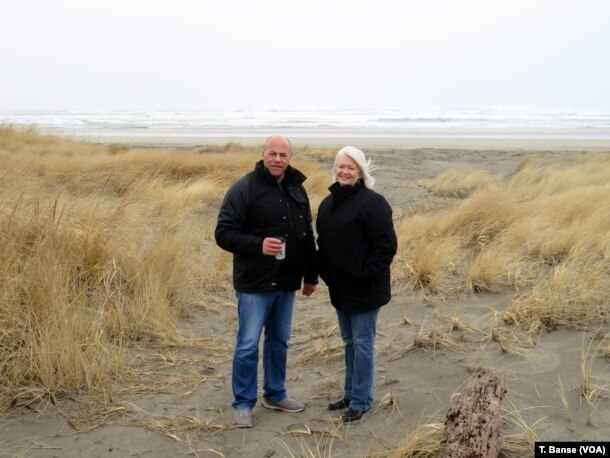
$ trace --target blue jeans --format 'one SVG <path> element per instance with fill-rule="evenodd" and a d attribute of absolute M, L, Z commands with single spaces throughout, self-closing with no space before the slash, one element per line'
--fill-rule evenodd
<path fill-rule="evenodd" d="M 357 314 L 349 314 L 336 309 L 341 336 L 345 347 L 345 363 L 346 369 L 344 387 L 344 399 L 350 400 L 350 408 L 357 410 L 368 410 L 372 408 L 374 388 L 375 348 L 376 326 L 379 308 L 371 311 Z"/>
<path fill-rule="evenodd" d="M 286 372 L 288 343 L 291 333 L 292 310 L 295 298 L 295 291 L 275 291 L 260 293 L 249 293 L 237 292 L 239 327 L 233 361 L 232 388 L 235 400 L 232 404 L 234 408 L 246 407 L 253 408 L 257 400 L 259 345 L 261 334 L 264 327 L 263 362 L 264 379 L 263 390 L 264 398 L 272 402 L 277 402 L 286 398 L 285 380 Z"/>

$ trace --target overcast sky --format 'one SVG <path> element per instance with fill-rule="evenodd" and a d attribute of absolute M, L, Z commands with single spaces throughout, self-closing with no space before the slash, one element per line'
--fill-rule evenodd
<path fill-rule="evenodd" d="M 502 108 L 610 109 L 610 0 L 442 0 L 348 0 L 224 0 L 0 0 L 0 109 L 113 109 L 178 110 L 291 108 L 417 108 L 462 109 Z"/>

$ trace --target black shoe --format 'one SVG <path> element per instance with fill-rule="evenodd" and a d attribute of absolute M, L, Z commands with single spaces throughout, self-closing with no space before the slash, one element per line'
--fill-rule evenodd
<path fill-rule="evenodd" d="M 350 422 L 358 420 L 362 417 L 364 413 L 368 412 L 368 410 L 358 410 L 350 408 L 342 415 L 341 419 L 342 417 L 343 422 Z"/>
<path fill-rule="evenodd" d="M 328 404 L 328 410 L 334 411 L 337 410 L 343 409 L 349 407 L 350 401 L 351 400 L 344 399 L 340 399 L 342 400 L 335 401 Z"/>

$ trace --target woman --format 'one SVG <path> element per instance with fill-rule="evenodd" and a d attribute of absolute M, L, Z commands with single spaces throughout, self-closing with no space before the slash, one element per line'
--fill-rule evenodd
<path fill-rule="evenodd" d="M 392 219 L 392 210 L 384 197 L 372 190 L 375 180 L 371 174 L 371 164 L 362 151 L 352 146 L 346 146 L 337 153 L 333 167 L 333 178 L 335 182 L 329 187 L 330 193 L 320 204 L 316 225 L 318 236 L 318 259 L 320 276 L 328 286 L 331 302 L 336 310 L 341 335 L 344 343 L 346 368 L 343 398 L 328 405 L 329 410 L 348 409 L 341 418 L 347 422 L 357 420 L 372 407 L 373 398 L 376 324 L 380 307 L 388 303 L 391 297 L 390 278 L 390 265 L 397 250 L 397 241 Z"/>

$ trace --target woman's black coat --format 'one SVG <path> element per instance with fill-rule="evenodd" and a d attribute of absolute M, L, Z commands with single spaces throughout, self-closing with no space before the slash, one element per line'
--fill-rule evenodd
<path fill-rule="evenodd" d="M 359 313 L 373 310 L 388 303 L 391 297 L 390 266 L 397 249 L 397 241 L 392 219 L 392 209 L 384 197 L 367 187 L 360 181 L 354 186 L 341 186 L 335 182 L 329 189 L 331 194 L 322 201 L 319 208 L 316 222 L 318 251 L 318 265 L 320 276 L 329 288 L 331 302 L 334 307 L 347 313 Z"/>

